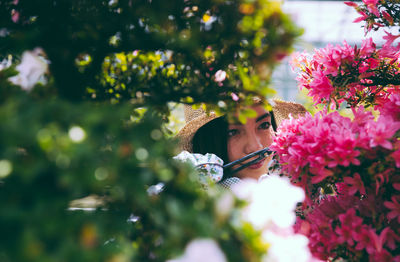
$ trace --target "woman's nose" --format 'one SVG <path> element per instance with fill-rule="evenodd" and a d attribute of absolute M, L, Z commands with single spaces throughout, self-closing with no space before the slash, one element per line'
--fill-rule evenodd
<path fill-rule="evenodd" d="M 252 135 L 251 133 L 247 135 L 247 136 L 245 148 L 245 154 L 249 154 L 256 151 L 263 149 L 263 146 L 262 141 L 260 137 L 253 133 Z"/>

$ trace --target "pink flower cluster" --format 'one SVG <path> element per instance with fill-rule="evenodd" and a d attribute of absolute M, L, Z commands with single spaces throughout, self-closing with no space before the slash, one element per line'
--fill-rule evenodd
<path fill-rule="evenodd" d="M 395 94 L 381 107 L 380 116 L 376 118 L 362 107 L 352 109 L 354 118 L 343 117 L 336 111 L 328 114 L 326 110 L 318 113 L 313 117 L 309 114 L 298 119 L 291 118 L 283 122 L 271 147 L 278 154 L 283 173 L 290 177 L 292 182 L 303 188 L 306 193 L 306 199 L 295 227 L 296 231 L 309 237 L 309 247 L 315 257 L 326 260 L 334 257 L 346 259 L 350 261 L 400 261 L 400 190 L 400 95 Z"/>
<path fill-rule="evenodd" d="M 283 165 L 283 170 L 290 174 L 293 179 L 302 185 L 307 185 L 307 182 L 314 184 L 318 183 L 327 178 L 335 175 L 337 179 L 342 177 L 334 172 L 337 170 L 348 167 L 361 165 L 360 156 L 365 159 L 365 154 L 379 150 L 386 152 L 397 150 L 398 144 L 396 133 L 400 130 L 400 121 L 395 121 L 391 115 L 382 115 L 375 121 L 371 112 L 366 112 L 362 106 L 358 109 L 353 109 L 354 120 L 341 116 L 338 112 L 328 113 L 325 111 L 317 113 L 314 117 L 309 114 L 299 119 L 292 119 L 284 121 L 279 130 L 271 149 L 277 152 Z M 396 106 L 397 100 L 393 99 L 392 103 L 387 103 L 384 108 L 389 109 Z M 390 155 L 386 160 L 394 164 L 398 160 Z"/>
<path fill-rule="evenodd" d="M 328 196 L 320 201 L 316 207 L 306 214 L 304 219 L 298 218 L 295 228 L 296 232 L 306 235 L 309 239 L 309 246 L 314 256 L 325 261 L 332 257 L 340 258 L 344 258 L 350 261 L 376 261 L 385 262 L 400 261 L 398 246 L 400 242 L 400 238 L 399 223 L 393 220 L 389 220 L 385 215 L 386 208 L 386 204 L 390 206 L 394 202 L 385 202 L 385 206 L 381 205 L 382 199 L 377 199 L 369 195 L 363 199 L 353 196 L 349 196 L 343 193 L 336 196 Z"/>
<path fill-rule="evenodd" d="M 297 54 L 292 61 L 292 66 L 299 71 L 298 79 L 300 88 L 306 88 L 316 104 L 325 104 L 324 111 L 317 113 L 314 117 L 309 114 L 299 119 L 290 119 L 282 123 L 271 149 L 276 151 L 284 174 L 290 177 L 292 182 L 303 188 L 306 193 L 306 200 L 298 211 L 298 216 L 295 231 L 308 236 L 310 251 L 319 259 L 331 261 L 391 261 L 400 262 L 400 42 L 400 36 L 386 32 L 385 44 L 378 49 L 371 39 L 364 40 L 360 47 L 352 47 L 345 42 L 341 45 L 329 46 L 315 51 L 314 55 Z M 363 0 L 361 4 L 346 1 L 347 5 L 354 7 L 361 16 L 355 22 L 366 21 L 366 32 L 400 24 L 400 10 L 398 0 Z M 351 118 L 341 116 L 338 112 L 328 113 L 329 109 L 338 108 L 343 102 L 352 108 L 353 114 Z M 380 116 L 374 117 L 372 113 L 364 109 L 372 106 Z"/>
<path fill-rule="evenodd" d="M 354 20 L 355 24 L 356 23 L 364 21 L 367 22 L 365 28 L 367 32 L 373 29 L 376 30 L 382 27 L 398 25 L 400 21 L 399 14 L 399 10 L 396 5 L 398 2 L 391 0 L 386 1 L 380 0 L 362 0 L 362 4 L 358 4 L 354 2 L 345 2 L 345 4 L 349 6 L 354 7 L 361 16 Z"/>
<path fill-rule="evenodd" d="M 392 94 L 400 94 L 400 44 L 395 48 L 389 40 L 381 49 L 377 49 L 375 44 L 370 37 L 364 40 L 360 48 L 356 46 L 352 47 L 345 42 L 341 45 L 334 46 L 330 44 L 324 48 L 315 51 L 313 56 L 309 57 L 305 54 L 295 54 L 295 58 L 291 62 L 294 70 L 298 72 L 297 80 L 301 89 L 305 88 L 309 90 L 309 96 L 312 97 L 315 104 L 323 104 L 337 106 L 344 102 L 353 107 L 360 105 L 380 107 L 381 105 L 385 104 Z M 392 39 L 388 33 L 388 39 Z"/>

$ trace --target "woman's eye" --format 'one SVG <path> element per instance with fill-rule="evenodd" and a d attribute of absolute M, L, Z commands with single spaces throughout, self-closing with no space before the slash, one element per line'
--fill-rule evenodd
<path fill-rule="evenodd" d="M 269 129 L 271 125 L 271 123 L 267 121 L 262 123 L 259 125 L 260 130 L 261 129 Z"/>
<path fill-rule="evenodd" d="M 228 135 L 227 133 L 228 137 L 228 138 L 232 137 L 238 134 L 240 132 L 236 129 L 232 129 L 228 130 Z"/>

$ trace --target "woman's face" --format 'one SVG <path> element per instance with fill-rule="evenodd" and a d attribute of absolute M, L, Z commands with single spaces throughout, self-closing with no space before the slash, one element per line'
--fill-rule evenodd
<path fill-rule="evenodd" d="M 274 133 L 271 123 L 271 116 L 269 112 L 264 109 L 261 105 L 250 107 L 257 112 L 257 117 L 253 118 L 248 118 L 246 124 L 236 123 L 230 123 L 228 127 L 228 141 L 227 148 L 229 161 L 231 162 L 241 158 L 251 153 L 262 149 L 271 145 L 273 141 Z M 252 178 L 257 179 L 263 174 L 267 173 L 267 167 L 271 157 L 268 157 L 263 160 L 239 171 L 236 175 L 241 178 Z M 248 162 L 255 159 L 254 158 L 247 161 Z"/>

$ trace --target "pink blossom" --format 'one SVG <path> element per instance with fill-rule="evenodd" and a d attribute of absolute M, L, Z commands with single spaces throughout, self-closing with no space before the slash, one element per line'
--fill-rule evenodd
<path fill-rule="evenodd" d="M 354 236 L 354 238 L 357 242 L 355 249 L 357 250 L 361 250 L 366 249 L 368 253 L 372 253 L 374 249 L 374 246 L 371 240 L 370 230 L 367 226 L 363 225 L 359 233 Z"/>
<path fill-rule="evenodd" d="M 369 261 L 372 262 L 378 261 L 381 262 L 392 262 L 394 261 L 392 256 L 386 249 L 382 249 L 380 252 L 376 252 L 371 256 L 369 257 Z"/>
<path fill-rule="evenodd" d="M 340 45 L 333 46 L 329 44 L 324 48 L 316 50 L 314 57 L 315 61 L 323 65 L 326 75 L 330 74 L 334 76 L 338 75 L 338 70 L 340 66 L 344 63 L 351 63 L 354 59 L 354 48 L 349 45 L 344 41 L 342 46 Z"/>
<path fill-rule="evenodd" d="M 223 70 L 218 70 L 215 74 L 215 81 L 217 82 L 221 82 L 225 80 L 226 78 L 226 72 Z"/>
<path fill-rule="evenodd" d="M 364 40 L 363 40 L 361 45 L 360 52 L 360 56 L 362 57 L 366 57 L 372 55 L 376 50 L 376 44 L 374 43 L 372 38 L 368 38 Z"/>
<path fill-rule="evenodd" d="M 20 13 L 14 9 L 13 9 L 11 13 L 12 17 L 11 17 L 13 22 L 16 23 L 18 22 L 20 17 Z M 14 0 L 13 3 L 14 5 L 18 5 L 19 1 L 20 0 Z"/>
<path fill-rule="evenodd" d="M 353 2 L 344 2 L 344 4 L 348 5 L 348 6 L 356 8 L 357 6 L 358 8 L 358 4 L 357 4 Z"/>
<path fill-rule="evenodd" d="M 399 197 L 398 195 L 396 196 L 392 196 L 391 201 L 386 201 L 384 202 L 384 206 L 391 210 L 387 215 L 387 218 L 390 220 L 397 218 L 398 223 L 400 223 L 400 204 L 398 199 Z"/>
<path fill-rule="evenodd" d="M 386 40 L 385 44 L 383 45 L 392 45 L 392 44 L 396 39 L 400 37 L 400 33 L 399 35 L 394 35 L 389 32 L 385 31 L 383 31 L 387 34 L 384 36 L 383 35 L 383 39 Z"/>
<path fill-rule="evenodd" d="M 363 181 L 358 173 L 355 173 L 353 177 L 345 177 L 344 180 L 345 183 L 350 186 L 349 189 L 348 193 L 351 195 L 353 195 L 357 192 L 361 192 L 359 193 L 365 196 L 366 192 Z"/>
<path fill-rule="evenodd" d="M 339 166 L 360 165 L 358 157 L 360 154 L 358 147 L 368 144 L 371 139 L 371 135 L 366 130 L 366 125 L 365 121 L 373 121 L 373 116 L 369 113 L 360 113 L 363 111 L 355 111 L 359 117 L 352 122 L 349 118 L 343 117 L 336 112 L 329 114 L 322 112 L 317 113 L 314 117 L 307 115 L 297 120 L 284 121 L 281 125 L 280 129 L 271 148 L 279 154 L 281 163 L 283 163 L 283 169 L 291 174 L 297 180 L 299 172 L 306 166 L 309 166 L 308 170 L 314 176 L 310 176 L 312 184 L 318 183 L 335 173 L 330 169 Z"/>
<path fill-rule="evenodd" d="M 309 245 L 310 249 L 314 256 L 318 258 L 326 261 L 337 244 L 337 240 L 333 231 L 330 227 L 318 228 L 314 225 L 310 235 L 308 236 L 309 240 Z"/>
<path fill-rule="evenodd" d="M 369 12 L 373 13 L 376 17 L 380 17 L 380 14 L 377 8 L 377 4 L 379 3 L 379 0 L 363 0 L 363 1 L 366 5 L 368 9 Z"/>
<path fill-rule="evenodd" d="M 238 95 L 237 94 L 232 92 L 231 95 L 233 101 L 238 101 L 239 99 Z"/>
<path fill-rule="evenodd" d="M 291 67 L 292 70 L 295 71 L 303 66 L 308 64 L 307 54 L 305 51 L 301 53 L 299 52 L 295 52 L 289 57 L 291 58 L 289 63 Z"/>
<path fill-rule="evenodd" d="M 11 17 L 13 22 L 16 23 L 18 22 L 20 17 L 20 13 L 17 11 L 13 9 L 11 13 L 12 16 Z"/>
<path fill-rule="evenodd" d="M 367 123 L 374 120 L 374 116 L 373 115 L 370 111 L 366 111 L 363 105 L 359 107 L 355 108 L 352 108 L 352 112 L 354 116 L 354 119 L 351 124 L 353 129 L 358 131 L 359 129 L 364 127 L 366 123 Z"/>
<path fill-rule="evenodd" d="M 400 168 L 400 148 L 398 149 L 394 152 L 391 155 L 391 157 L 395 160 L 395 164 L 397 168 Z M 399 141 L 398 144 L 400 144 Z"/>
<path fill-rule="evenodd" d="M 314 79 L 309 85 L 310 87 L 310 91 L 309 95 L 314 97 L 314 101 L 317 103 L 321 102 L 323 100 L 328 100 L 334 89 L 332 85 L 329 80 L 325 74 L 321 69 L 318 69 L 312 73 L 312 75 Z"/>
<path fill-rule="evenodd" d="M 400 128 L 400 122 L 396 122 L 390 117 L 383 115 L 381 115 L 378 120 L 379 121 L 374 122 L 370 122 L 368 127 L 368 131 L 371 139 L 370 144 L 371 147 L 375 147 L 380 146 L 387 149 L 391 150 L 393 147 L 392 143 L 389 141 Z"/>
<path fill-rule="evenodd" d="M 336 227 L 335 231 L 338 235 L 338 242 L 341 243 L 347 242 L 350 246 L 354 246 L 354 240 L 355 238 L 361 230 L 362 223 L 362 219 L 356 215 L 355 209 L 351 208 L 345 213 L 338 216 L 340 223 L 341 221 L 341 226 Z"/>
<path fill-rule="evenodd" d="M 368 15 L 365 14 L 367 13 L 360 11 L 357 12 L 362 15 L 361 16 L 361 17 L 356 18 L 353 22 L 354 23 L 356 23 L 364 21 L 368 18 Z"/>
<path fill-rule="evenodd" d="M 395 243 L 400 241 L 400 236 L 396 234 L 393 230 L 389 228 L 387 233 L 386 236 L 387 242 L 386 240 L 386 245 L 389 249 L 394 250 L 397 248 L 397 243 Z"/>
<path fill-rule="evenodd" d="M 388 227 L 384 228 L 380 234 L 381 235 L 376 234 L 375 230 L 371 229 L 370 230 L 370 241 L 371 241 L 373 245 L 373 249 L 371 249 L 367 248 L 367 252 L 371 255 L 378 254 L 378 255 L 384 251 L 383 247 L 387 239 L 386 235 L 390 229 L 391 228 Z"/>
<path fill-rule="evenodd" d="M 381 113 L 382 114 L 391 116 L 395 121 L 400 121 L 400 93 L 396 94 L 392 94 L 389 99 L 389 100 L 385 102 L 381 108 L 379 109 Z"/>

